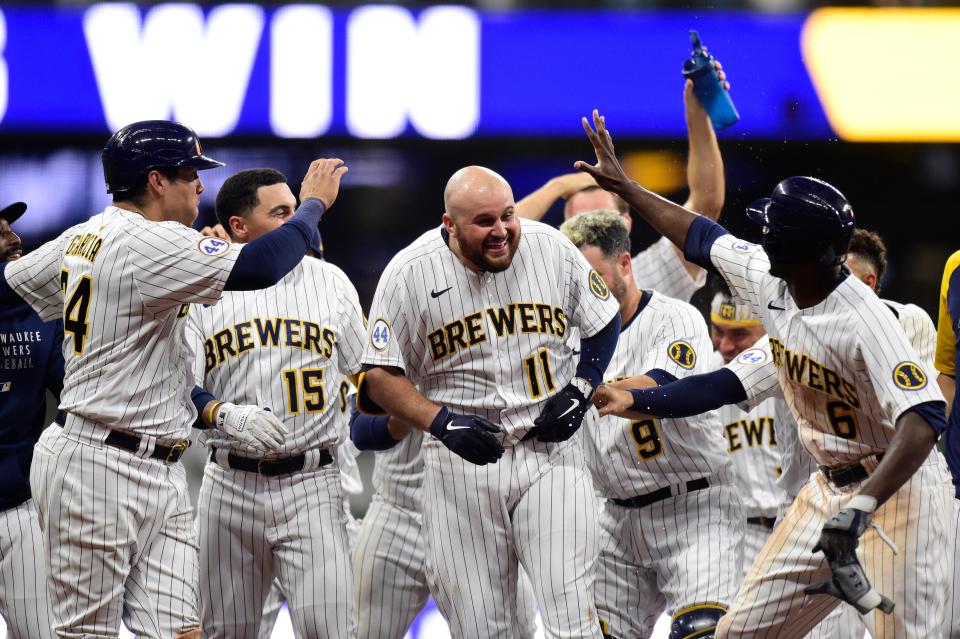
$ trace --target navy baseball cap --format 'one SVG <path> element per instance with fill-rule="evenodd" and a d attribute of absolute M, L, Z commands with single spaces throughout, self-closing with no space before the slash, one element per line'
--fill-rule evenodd
<path fill-rule="evenodd" d="M 0 218 L 6 220 L 8 224 L 12 224 L 23 215 L 27 209 L 27 205 L 23 202 L 15 202 L 0 210 Z"/>

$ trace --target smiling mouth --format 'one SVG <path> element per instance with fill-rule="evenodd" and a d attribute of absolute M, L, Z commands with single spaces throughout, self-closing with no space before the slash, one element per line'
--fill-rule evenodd
<path fill-rule="evenodd" d="M 9 254 L 8 259 L 10 260 L 14 260 L 18 259 L 23 256 L 22 255 L 22 249 L 16 249 Z"/>
<path fill-rule="evenodd" d="M 498 241 L 489 241 L 484 243 L 484 248 L 489 252 L 497 254 L 506 252 L 509 245 L 507 237 L 502 240 Z"/>

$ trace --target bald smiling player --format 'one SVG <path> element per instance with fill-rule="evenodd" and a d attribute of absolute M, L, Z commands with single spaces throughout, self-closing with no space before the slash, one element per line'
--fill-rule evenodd
<path fill-rule="evenodd" d="M 570 242 L 550 226 L 517 219 L 511 188 L 501 176 L 480 166 L 459 170 L 447 183 L 443 227 L 431 229 L 398 254 L 385 269 L 371 307 L 368 344 L 362 360 L 369 368 L 360 383 L 359 407 L 369 411 L 372 403 L 433 436 L 424 441 L 423 527 L 432 591 L 455 637 L 509 637 L 516 625 L 517 561 L 530 576 L 548 637 L 601 637 L 592 591 L 598 532 L 595 499 L 581 448 L 572 440 L 615 349 L 619 326 L 618 306 L 601 278 Z M 580 357 L 570 349 L 566 332 L 576 327 L 582 336 Z"/>

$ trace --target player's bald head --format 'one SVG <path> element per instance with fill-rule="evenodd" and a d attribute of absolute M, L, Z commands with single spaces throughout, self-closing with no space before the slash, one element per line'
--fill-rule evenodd
<path fill-rule="evenodd" d="M 502 204 L 513 205 L 513 196 L 511 187 L 503 177 L 490 169 L 479 166 L 467 166 L 454 173 L 448 181 L 444 193 L 444 204 L 446 212 L 457 221 L 466 213 Z"/>

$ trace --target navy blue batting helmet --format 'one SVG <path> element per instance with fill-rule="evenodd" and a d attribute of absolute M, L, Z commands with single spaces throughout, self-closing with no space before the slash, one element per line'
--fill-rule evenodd
<path fill-rule="evenodd" d="M 219 167 L 224 164 L 204 155 L 196 134 L 192 129 L 177 122 L 161 120 L 149 120 L 134 123 L 120 129 L 107 141 L 101 155 L 107 192 L 114 193 L 128 191 L 136 187 L 144 175 L 157 168 L 194 167 L 201 170 Z"/>
<path fill-rule="evenodd" d="M 854 214 L 850 204 L 840 191 L 826 182 L 810 177 L 791 177 L 779 182 L 770 197 L 755 201 L 747 207 L 747 215 L 753 221 L 763 226 L 763 247 L 773 263 L 816 263 L 827 266 L 840 264 L 846 255 L 855 224 Z"/>

